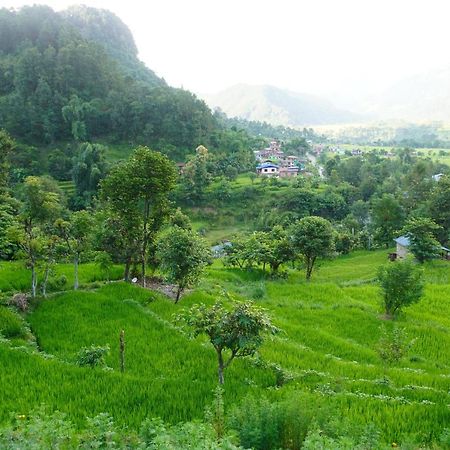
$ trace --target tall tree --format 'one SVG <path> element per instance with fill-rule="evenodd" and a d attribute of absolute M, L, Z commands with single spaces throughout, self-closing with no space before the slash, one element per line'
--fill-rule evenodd
<path fill-rule="evenodd" d="M 324 257 L 331 253 L 334 247 L 334 232 L 329 221 L 320 217 L 314 216 L 310 216 L 302 219 L 291 226 L 291 239 L 294 251 L 303 256 L 306 268 L 306 279 L 310 280 L 314 265 L 318 257 Z"/>
<path fill-rule="evenodd" d="M 24 253 L 28 267 L 31 269 L 31 284 L 32 296 L 36 297 L 37 279 L 37 264 L 44 254 L 44 250 L 46 242 L 46 229 L 60 214 L 62 209 L 61 200 L 61 196 L 56 186 L 53 181 L 45 178 L 33 177 L 27 177 L 24 183 L 21 195 L 22 199 L 21 207 L 17 224 L 12 226 L 9 231 L 11 238 Z"/>
<path fill-rule="evenodd" d="M 431 219 L 422 217 L 418 218 L 411 217 L 406 222 L 401 232 L 408 237 L 410 243 L 409 248 L 412 253 L 420 263 L 423 263 L 438 256 L 440 251 L 440 244 L 435 237 L 436 233 L 442 228 Z"/>
<path fill-rule="evenodd" d="M 176 169 L 169 159 L 160 153 L 151 150 L 146 147 L 138 147 L 129 160 L 115 167 L 102 183 L 102 192 L 105 199 L 109 201 L 111 208 L 119 213 L 132 209 L 140 214 L 140 251 L 142 283 L 145 287 L 145 277 L 149 245 L 155 242 L 156 235 L 168 214 L 168 194 L 174 186 L 176 177 Z"/>
<path fill-rule="evenodd" d="M 391 194 L 384 194 L 382 197 L 374 201 L 373 206 L 373 227 L 374 227 L 377 240 L 387 248 L 391 245 L 396 234 L 401 229 L 404 218 L 404 212 L 398 200 Z"/>
<path fill-rule="evenodd" d="M 73 259 L 74 271 L 74 290 L 77 290 L 79 286 L 78 270 L 80 261 L 82 254 L 89 250 L 92 238 L 92 234 L 94 221 L 91 212 L 84 210 L 73 213 L 69 221 L 59 220 L 55 223 L 58 229 L 67 246 L 67 250 Z"/>

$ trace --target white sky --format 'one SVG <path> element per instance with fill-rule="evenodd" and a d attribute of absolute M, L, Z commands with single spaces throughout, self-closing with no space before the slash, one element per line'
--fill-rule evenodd
<path fill-rule="evenodd" d="M 375 92 L 408 75 L 423 72 L 450 64 L 450 2 L 446 0 L 197 0 L 130 0 L 124 1 L 84 0 L 84 4 L 111 10 L 127 24 L 133 33 L 141 59 L 160 76 L 164 77 L 169 84 L 199 93 L 215 92 L 237 83 L 270 84 L 300 92 L 323 94 L 364 94 Z M 60 11 L 77 1 L 49 0 L 42 2 Z M 0 6 L 16 7 L 33 2 L 0 0 Z"/>

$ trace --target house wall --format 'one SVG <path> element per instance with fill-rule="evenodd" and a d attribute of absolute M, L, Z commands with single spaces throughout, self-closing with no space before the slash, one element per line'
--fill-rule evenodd
<path fill-rule="evenodd" d="M 407 247 L 405 247 L 397 243 L 396 251 L 399 258 L 404 258 L 408 254 L 408 250 Z"/>

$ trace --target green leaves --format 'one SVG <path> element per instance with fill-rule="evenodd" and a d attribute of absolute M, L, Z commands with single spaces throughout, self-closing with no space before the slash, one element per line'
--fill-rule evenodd
<path fill-rule="evenodd" d="M 383 291 L 383 297 L 386 316 L 391 317 L 398 313 L 402 308 L 418 301 L 422 297 L 423 291 L 423 279 L 422 272 L 409 261 L 402 262 L 393 262 L 380 267 L 378 271 L 378 280 Z"/>
<path fill-rule="evenodd" d="M 209 248 L 204 240 L 195 232 L 191 230 L 181 228 L 175 225 L 160 237 L 157 246 L 157 258 L 160 262 L 160 268 L 166 274 L 169 281 L 178 285 L 178 290 L 176 298 L 177 303 L 183 290 L 187 287 L 197 283 L 211 257 Z"/>

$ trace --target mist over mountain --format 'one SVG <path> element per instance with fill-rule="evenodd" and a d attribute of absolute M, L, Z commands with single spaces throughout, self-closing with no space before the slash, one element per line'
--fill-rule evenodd
<path fill-rule="evenodd" d="M 206 102 L 213 108 L 219 108 L 230 117 L 240 117 L 247 120 L 265 122 L 275 125 L 281 125 L 295 127 L 314 125 L 334 124 L 354 122 L 362 118 L 357 114 L 337 108 L 329 101 L 320 97 L 302 93 L 293 92 L 268 85 L 258 86 L 238 84 L 213 95 L 207 95 L 203 96 Z"/>
<path fill-rule="evenodd" d="M 400 119 L 412 121 L 439 121 L 450 122 L 450 65 L 444 68 L 412 76 L 401 80 L 397 82 L 378 96 L 364 100 L 358 108 L 360 112 L 367 113 L 383 119 Z"/>

